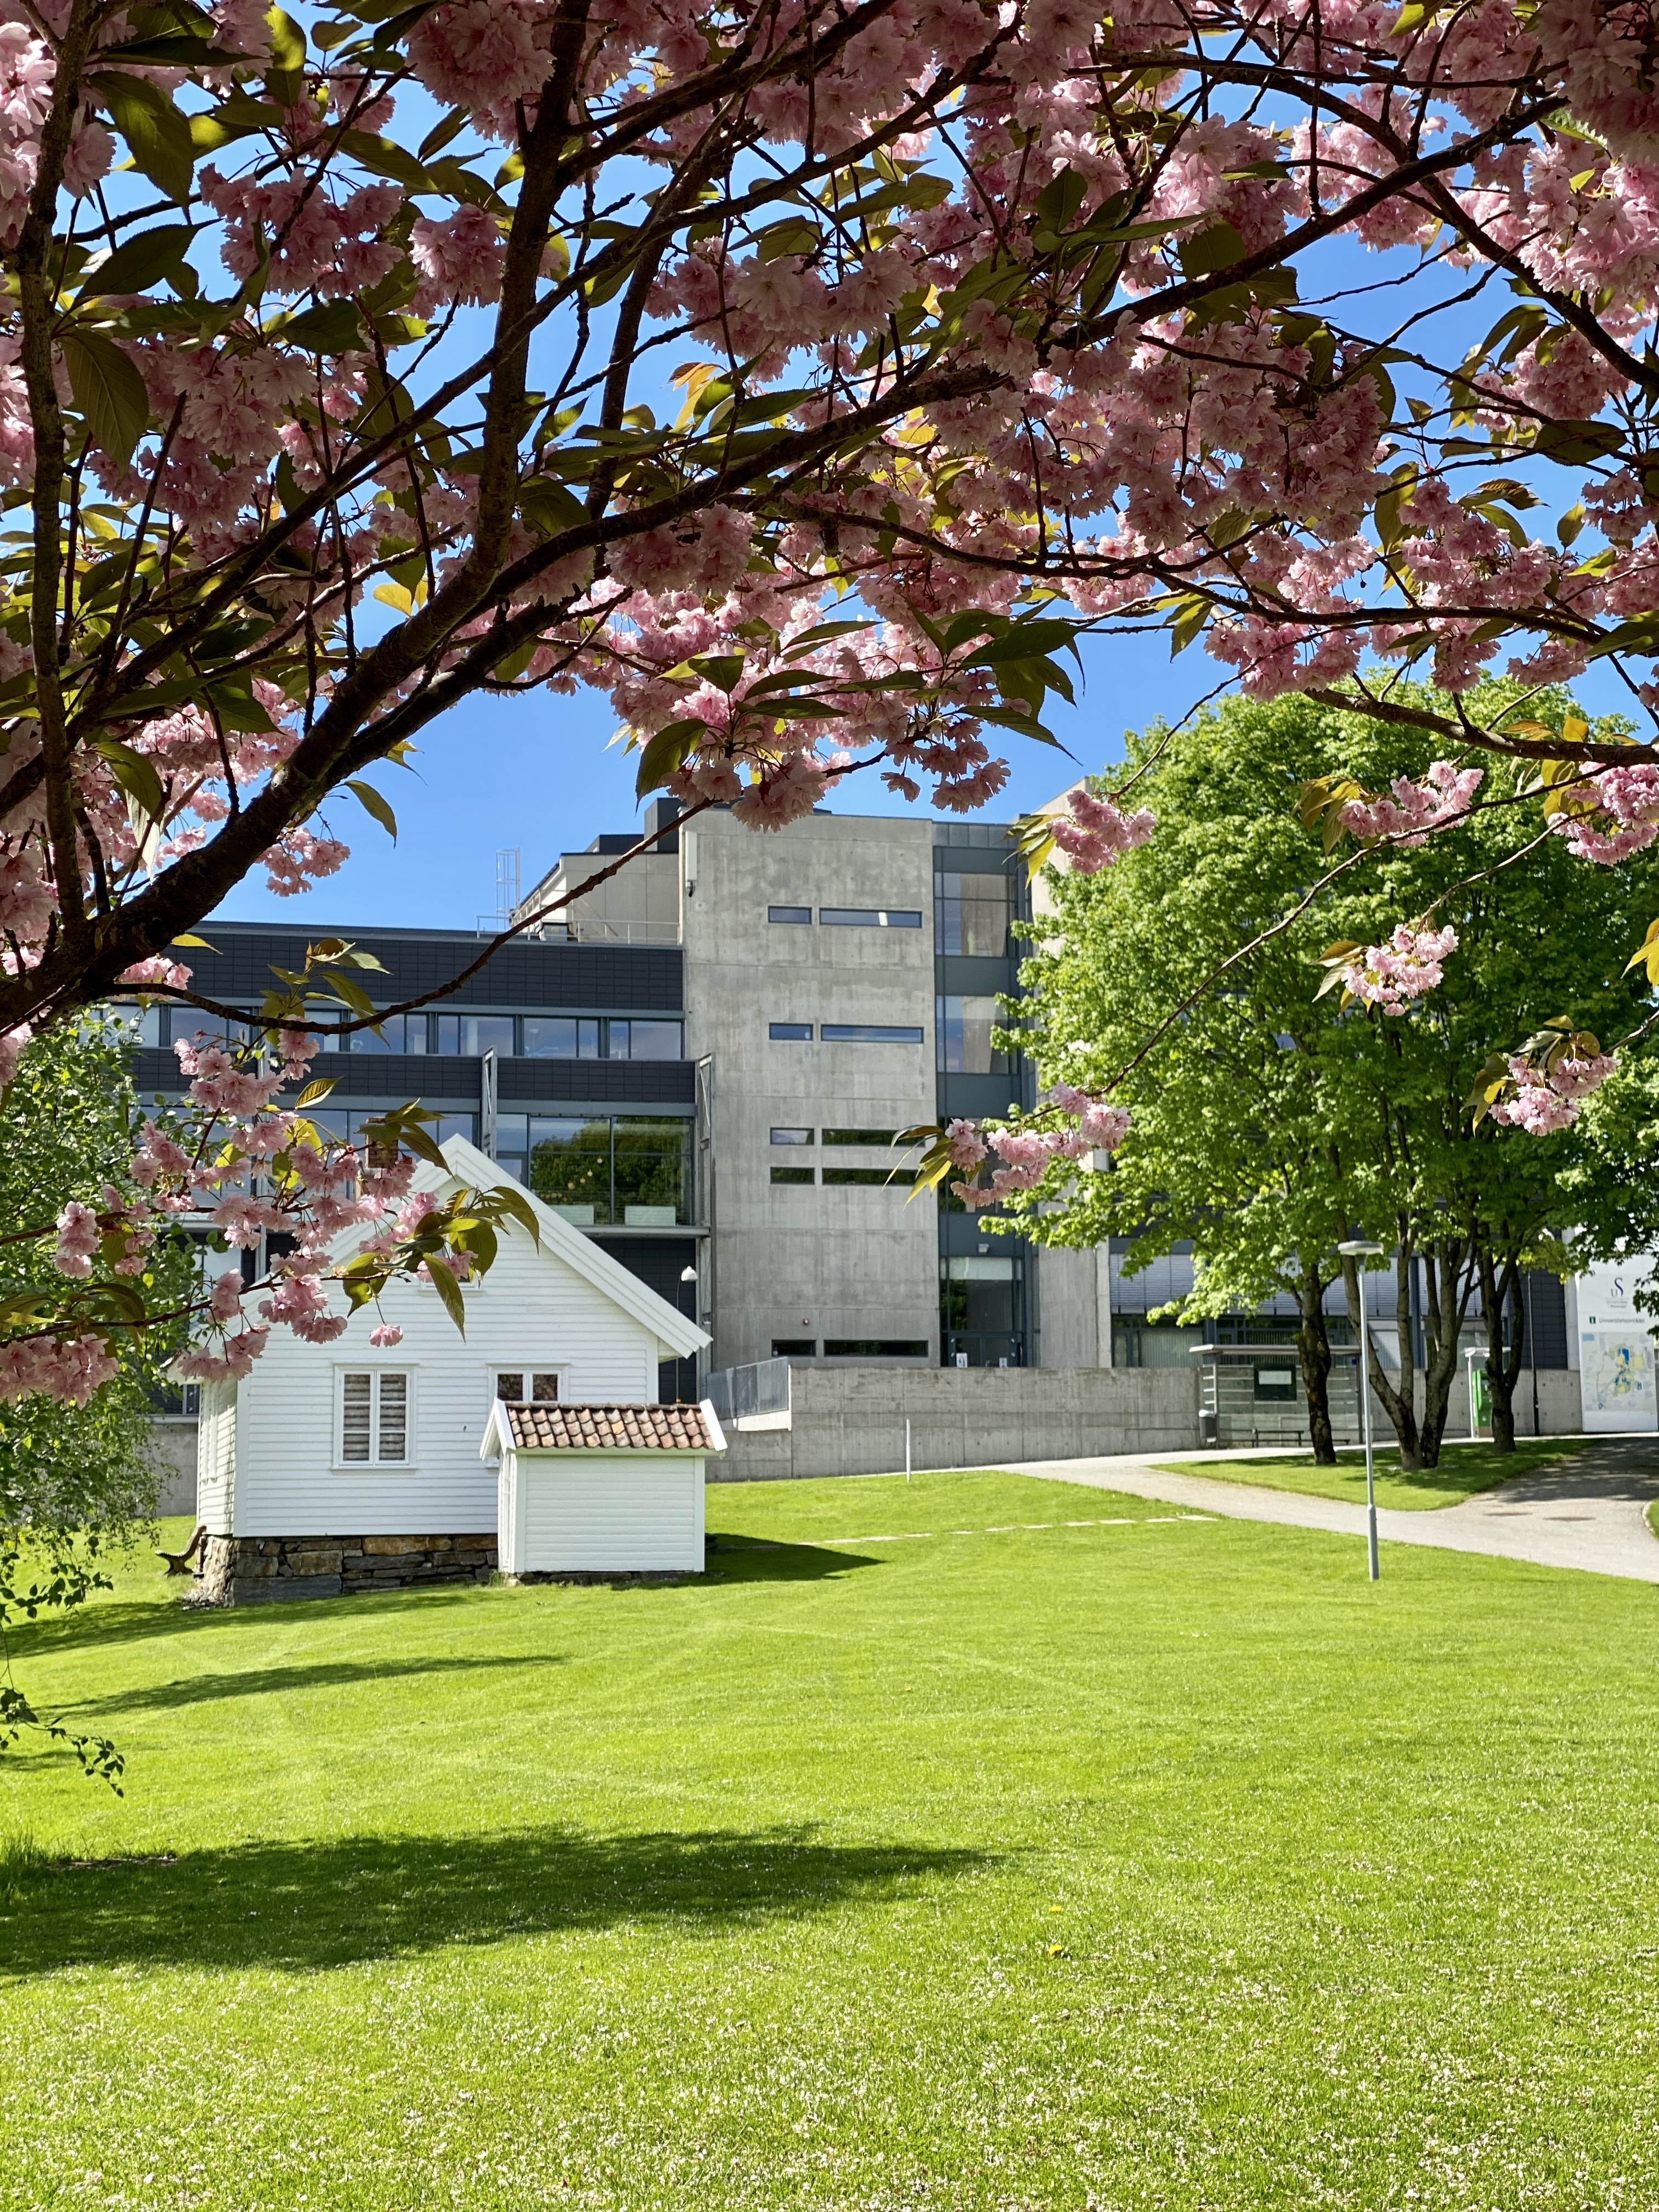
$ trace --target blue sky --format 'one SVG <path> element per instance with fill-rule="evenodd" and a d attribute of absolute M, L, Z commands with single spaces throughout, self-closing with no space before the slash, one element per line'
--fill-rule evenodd
<path fill-rule="evenodd" d="M 471 928 L 494 908 L 496 849 L 518 848 L 526 888 L 562 849 L 580 849 L 602 830 L 625 830 L 641 818 L 633 794 L 635 761 L 611 742 L 617 720 L 608 700 L 593 691 L 562 698 L 540 690 L 515 699 L 474 698 L 425 732 L 410 772 L 381 763 L 368 776 L 391 799 L 400 826 L 397 847 L 349 794 L 330 802 L 325 819 L 353 852 L 341 872 L 299 898 L 277 898 L 264 890 L 262 872 L 248 878 L 219 910 L 227 919 L 289 921 L 320 927 L 387 926 Z M 1012 780 L 988 815 L 1003 819 L 1030 810 L 1087 771 L 1122 755 L 1122 733 L 1162 714 L 1176 719 L 1227 673 L 1195 645 L 1172 662 L 1166 633 L 1085 641 L 1085 679 L 1074 709 L 1052 697 L 1048 721 L 1075 758 L 1004 732 Z M 830 803 L 836 812 L 896 814 L 912 811 L 870 774 L 850 781 Z"/>

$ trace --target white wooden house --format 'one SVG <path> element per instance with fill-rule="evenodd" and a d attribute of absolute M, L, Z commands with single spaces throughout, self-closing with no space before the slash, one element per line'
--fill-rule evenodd
<path fill-rule="evenodd" d="M 555 1212 L 532 1197 L 541 1242 L 508 1224 L 488 1274 L 462 1290 L 467 1330 L 463 1337 L 429 1286 L 404 1280 L 354 1316 L 334 1342 L 314 1346 L 277 1328 L 246 1380 L 204 1387 L 198 1437 L 198 1518 L 208 1532 L 200 1582 L 204 1596 L 228 1600 L 319 1595 L 432 1581 L 484 1578 L 497 1564 L 497 1469 L 480 1456 L 493 1407 L 500 1401 L 645 1406 L 657 1401 L 659 1361 L 689 1357 L 708 1341 L 707 1334 Z M 423 1164 L 413 1185 L 438 1194 L 510 1180 L 498 1164 L 462 1139 L 443 1145 L 448 1173 Z M 378 1350 L 368 1340 L 380 1318 L 402 1326 L 400 1344 Z M 348 1257 L 362 1234 L 348 1232 L 337 1249 Z"/>
<path fill-rule="evenodd" d="M 707 1455 L 725 1449 L 725 1438 L 712 1405 L 596 1405 L 497 1401 L 492 1409 L 480 1455 L 497 1465 L 500 1566 L 513 1577 L 550 1574 L 702 1571 L 704 1562 L 704 1464 Z"/>

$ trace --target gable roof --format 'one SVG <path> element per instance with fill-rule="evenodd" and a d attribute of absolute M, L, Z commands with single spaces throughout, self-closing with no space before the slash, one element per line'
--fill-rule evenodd
<path fill-rule="evenodd" d="M 708 1452 L 725 1449 L 725 1438 L 711 1405 L 505 1401 L 498 1400 L 493 1406 L 481 1453 L 487 1456 L 508 1448 L 521 1451 Z"/>
<path fill-rule="evenodd" d="M 411 1189 L 438 1193 L 452 1182 L 485 1190 L 494 1184 L 508 1183 L 523 1191 L 538 1221 L 543 1250 L 552 1253 L 605 1297 L 647 1328 L 669 1354 L 687 1358 L 711 1342 L 708 1334 L 521 1184 L 500 1164 L 462 1137 L 452 1136 L 440 1146 L 449 1170 L 446 1174 L 429 1163 L 417 1163 Z"/>

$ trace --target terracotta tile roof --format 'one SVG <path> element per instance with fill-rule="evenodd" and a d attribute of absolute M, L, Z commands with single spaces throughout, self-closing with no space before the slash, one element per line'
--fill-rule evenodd
<path fill-rule="evenodd" d="M 708 1451 L 716 1449 L 698 1405 L 593 1404 L 502 1401 L 501 1410 L 516 1447 L 538 1449 L 669 1450 Z"/>

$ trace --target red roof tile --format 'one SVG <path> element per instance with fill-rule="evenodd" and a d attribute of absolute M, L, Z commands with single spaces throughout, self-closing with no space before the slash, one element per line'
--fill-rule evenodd
<path fill-rule="evenodd" d="M 527 1449 L 674 1450 L 710 1451 L 717 1448 L 699 1406 L 683 1404 L 580 1404 L 565 1401 L 536 1402 L 501 1401 L 500 1409 L 516 1447 Z"/>

